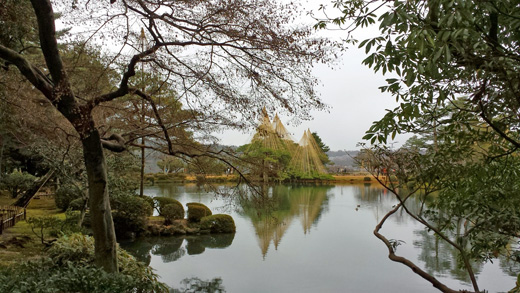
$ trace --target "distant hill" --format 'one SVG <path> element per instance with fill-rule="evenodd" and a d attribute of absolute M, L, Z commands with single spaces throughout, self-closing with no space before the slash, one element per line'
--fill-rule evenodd
<path fill-rule="evenodd" d="M 329 159 L 335 164 L 330 168 L 333 169 L 337 169 L 344 168 L 357 170 L 359 168 L 358 167 L 353 158 L 357 156 L 359 152 L 358 150 L 353 150 L 351 151 L 330 151 L 326 153 L 329 157 Z"/>

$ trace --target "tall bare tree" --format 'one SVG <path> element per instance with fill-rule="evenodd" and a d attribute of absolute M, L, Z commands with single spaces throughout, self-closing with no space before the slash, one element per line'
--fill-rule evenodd
<path fill-rule="evenodd" d="M 30 0 L 37 25 L 32 25 L 19 17 L 20 27 L 29 27 L 38 32 L 38 43 L 19 47 L 18 43 L 4 40 L 0 43 L 0 59 L 4 60 L 3 68 L 7 69 L 12 65 L 16 66 L 23 77 L 42 93 L 69 122 L 78 134 L 82 145 L 88 183 L 95 247 L 96 263 L 109 272 L 117 272 L 116 242 L 109 202 L 106 165 L 103 148 L 116 152 L 124 151 L 128 143 L 121 135 L 100 133 L 95 109 L 102 105 L 130 95 L 142 98 L 154 114 L 153 120 L 147 122 L 160 129 L 167 146 L 163 151 L 170 154 L 196 157 L 204 154 L 204 150 L 196 149 L 176 144 L 152 97 L 145 89 L 132 85 L 139 65 L 146 62 L 148 70 L 154 70 L 161 79 L 173 86 L 184 107 L 204 116 L 195 120 L 210 125 L 230 124 L 236 127 L 243 127 L 255 117 L 261 107 L 282 109 L 305 118 L 308 109 L 324 107 L 313 90 L 316 81 L 311 75 L 312 63 L 327 61 L 332 45 L 324 39 L 314 38 L 312 29 L 294 24 L 300 17 L 298 5 L 292 4 L 280 4 L 273 0 L 238 0 L 190 1 L 134 0 L 101 1 L 93 0 L 83 3 L 64 1 Z M 57 40 L 54 6 L 58 8 L 65 25 L 71 27 L 71 41 L 86 45 L 96 45 L 111 49 L 111 59 L 106 65 L 107 71 L 123 65 L 124 69 L 119 77 L 118 85 L 103 93 L 93 89 L 92 94 L 75 92 L 75 83 L 94 84 L 95 80 L 75 80 L 64 65 L 62 49 Z M 45 65 L 33 64 L 27 54 L 27 46 L 34 46 L 45 61 Z M 143 50 L 137 40 L 143 27 L 148 43 Z M 4 9 L 16 9 L 15 4 Z"/>

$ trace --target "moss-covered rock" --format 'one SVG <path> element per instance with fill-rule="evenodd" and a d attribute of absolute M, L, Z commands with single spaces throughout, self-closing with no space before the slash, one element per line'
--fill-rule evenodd
<path fill-rule="evenodd" d="M 230 215 L 222 214 L 210 215 L 212 216 L 203 217 L 200 222 L 201 226 L 201 229 L 205 230 L 209 230 L 213 233 L 233 233 L 237 230 L 233 219 Z"/>
<path fill-rule="evenodd" d="M 188 220 L 191 222 L 200 222 L 200 220 L 204 217 L 212 215 L 211 211 L 208 207 L 201 203 L 197 203 L 193 202 L 194 203 L 188 203 L 187 206 Z"/>

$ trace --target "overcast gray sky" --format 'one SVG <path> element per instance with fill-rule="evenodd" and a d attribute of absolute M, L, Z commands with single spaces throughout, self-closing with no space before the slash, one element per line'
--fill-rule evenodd
<path fill-rule="evenodd" d="M 362 141 L 365 132 L 375 120 L 382 118 L 385 113 L 385 109 L 393 109 L 397 104 L 392 96 L 386 93 L 381 93 L 378 87 L 386 84 L 385 79 L 381 74 L 377 74 L 371 69 L 361 64 L 362 60 L 366 57 L 363 50 L 352 47 L 343 54 L 338 70 L 334 70 L 324 65 L 318 65 L 315 70 L 315 75 L 321 80 L 321 84 L 317 89 L 324 103 L 330 106 L 329 112 L 319 111 L 312 111 L 313 121 L 303 121 L 299 126 L 287 125 L 288 117 L 281 117 L 283 122 L 292 134 L 295 140 L 299 141 L 304 131 L 308 128 L 313 132 L 317 132 L 325 144 L 333 150 L 352 150 L 357 149 L 356 144 Z M 218 137 L 222 139 L 221 143 L 227 145 L 242 145 L 248 143 L 253 133 L 243 134 L 237 131 L 228 131 Z M 397 145 L 403 144 L 407 137 L 396 136 Z"/>
<path fill-rule="evenodd" d="M 381 93 L 378 87 L 386 84 L 385 79 L 380 73 L 374 74 L 373 70 L 361 64 L 366 55 L 363 49 L 357 49 L 357 46 L 351 46 L 340 59 L 339 66 L 334 70 L 325 65 L 318 65 L 315 69 L 315 76 L 319 78 L 322 84 L 316 88 L 323 102 L 330 106 L 329 112 L 319 111 L 310 112 L 315 119 L 308 121 L 304 121 L 297 126 L 287 124 L 289 117 L 281 117 L 283 123 L 292 134 L 297 143 L 303 135 L 303 131 L 309 128 L 313 132 L 317 132 L 325 144 L 329 146 L 331 150 L 355 150 L 358 142 L 362 142 L 362 138 L 373 122 L 382 118 L 385 113 L 385 109 L 394 109 L 398 104 L 393 97 L 386 93 Z M 254 133 L 243 133 L 236 131 L 228 131 L 218 136 L 222 139 L 221 143 L 227 145 L 242 145 L 248 143 Z M 359 41 L 378 34 L 377 25 L 357 31 L 355 36 Z M 301 0 L 308 10 L 313 10 L 316 14 L 320 2 L 327 4 L 332 1 L 326 0 L 315 0 L 311 1 Z M 337 30 L 324 33 L 333 38 L 346 38 L 346 32 Z M 403 144 L 410 135 L 398 135 L 395 140 L 397 146 Z M 307 18 L 312 23 L 316 22 Z M 270 114 L 271 118 L 275 113 Z"/>

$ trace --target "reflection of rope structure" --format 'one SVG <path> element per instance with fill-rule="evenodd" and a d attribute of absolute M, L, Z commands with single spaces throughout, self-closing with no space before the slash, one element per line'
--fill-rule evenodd
<path fill-rule="evenodd" d="M 316 225 L 325 207 L 327 200 L 327 192 L 328 188 L 288 188 L 285 186 L 277 186 L 273 191 L 277 204 L 273 206 L 263 209 L 261 206 L 244 208 L 244 211 L 251 219 L 263 257 L 265 258 L 271 244 L 272 243 L 277 250 L 282 238 L 287 231 L 293 220 L 298 219 L 300 221 L 304 234 L 309 233 L 313 225 Z"/>
<path fill-rule="evenodd" d="M 320 158 L 325 155 L 316 142 L 310 130 L 305 131 L 298 145 L 296 144 L 276 113 L 272 123 L 267 112 L 264 107 L 262 118 L 255 134 L 252 139 L 251 143 L 260 142 L 263 147 L 275 150 L 287 150 L 292 156 L 290 164 L 290 168 L 294 171 L 306 177 L 312 177 L 313 175 L 328 174 Z"/>
<path fill-rule="evenodd" d="M 275 219 L 271 217 L 263 217 L 260 222 L 253 223 L 258 237 L 258 240 L 264 259 L 268 251 L 271 241 L 272 241 L 276 250 L 282 238 L 290 224 L 291 218 L 288 218 L 288 221 L 280 222 Z"/>
<path fill-rule="evenodd" d="M 312 226 L 318 219 L 322 211 L 322 205 L 326 198 L 326 192 L 313 193 L 312 190 L 303 190 L 306 192 L 302 196 L 297 199 L 298 201 L 297 205 L 294 206 L 298 208 L 297 216 L 299 214 L 300 221 L 305 234 L 309 233 Z"/>

